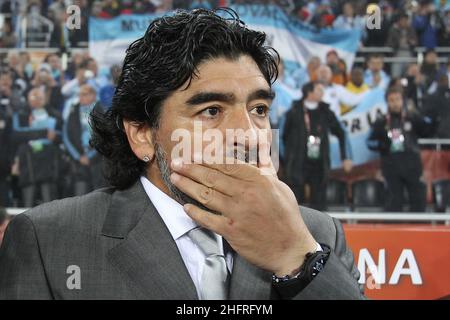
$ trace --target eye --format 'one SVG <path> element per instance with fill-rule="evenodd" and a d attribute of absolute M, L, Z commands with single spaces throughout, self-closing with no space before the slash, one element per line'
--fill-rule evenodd
<path fill-rule="evenodd" d="M 252 114 L 256 115 L 260 117 L 264 117 L 267 116 L 268 111 L 268 107 L 265 105 L 259 105 L 255 107 L 249 112 Z"/>
<path fill-rule="evenodd" d="M 205 117 L 208 118 L 212 118 L 217 117 L 220 111 L 220 108 L 215 106 L 213 107 L 209 107 L 203 110 L 199 113 L 200 115 Z"/>

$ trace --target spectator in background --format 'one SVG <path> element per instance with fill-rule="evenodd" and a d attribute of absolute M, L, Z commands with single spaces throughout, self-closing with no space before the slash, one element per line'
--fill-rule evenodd
<path fill-rule="evenodd" d="M 390 81 L 389 75 L 383 70 L 384 66 L 383 56 L 379 54 L 374 54 L 368 57 L 367 64 L 367 68 L 364 75 L 364 82 L 371 88 L 377 87 L 386 90 Z"/>
<path fill-rule="evenodd" d="M 315 56 L 311 57 L 307 64 L 307 72 L 309 76 L 310 81 L 316 81 L 317 79 L 317 72 L 319 68 L 321 65 L 321 61 L 319 57 Z"/>
<path fill-rule="evenodd" d="M 443 24 L 443 28 L 444 28 L 440 34 L 439 41 L 439 46 L 448 47 L 450 46 L 450 4 L 446 4 L 444 8 L 444 12 L 442 16 Z"/>
<path fill-rule="evenodd" d="M 65 0 L 53 0 L 51 4 L 48 6 L 48 10 L 49 14 L 50 12 L 55 16 L 61 16 L 65 14 L 66 10 Z"/>
<path fill-rule="evenodd" d="M 435 134 L 436 138 L 449 139 L 450 137 L 450 94 L 449 81 L 448 77 L 446 73 L 441 73 L 438 78 L 437 87 L 436 92 L 428 97 L 425 101 L 425 113 L 432 119 L 435 124 Z"/>
<path fill-rule="evenodd" d="M 426 90 L 428 94 L 433 94 L 436 89 L 437 85 L 436 81 L 439 70 L 438 56 L 434 50 L 430 49 L 425 52 L 423 63 L 420 68 L 420 71 L 424 78 L 424 82 Z"/>
<path fill-rule="evenodd" d="M 120 15 L 129 15 L 134 13 L 133 10 L 133 0 L 121 0 L 120 3 Z"/>
<path fill-rule="evenodd" d="M 92 72 L 93 76 L 88 79 L 88 84 L 89 84 L 97 91 L 95 92 L 99 92 L 100 88 L 101 88 L 109 83 L 109 82 L 106 76 L 100 74 L 99 71 L 98 65 L 95 59 L 91 57 L 89 57 L 84 60 L 84 64 L 86 65 L 86 69 Z"/>
<path fill-rule="evenodd" d="M 412 50 L 417 45 L 418 41 L 417 36 L 415 31 L 410 24 L 409 16 L 405 13 L 399 15 L 396 22 L 389 31 L 387 40 L 386 45 L 390 47 L 394 50 L 394 57 L 401 58 L 407 58 L 412 57 Z M 405 67 L 405 63 L 396 62 L 392 64 L 391 71 L 391 76 L 396 77 L 400 77 L 403 73 Z"/>
<path fill-rule="evenodd" d="M 334 27 L 339 29 L 350 30 L 356 29 L 361 30 L 365 30 L 365 21 L 364 17 L 356 15 L 352 2 L 345 2 L 342 8 L 343 11 L 342 14 L 337 17 L 333 24 Z"/>
<path fill-rule="evenodd" d="M 84 60 L 88 55 L 87 53 L 85 54 L 81 52 L 76 52 L 72 53 L 71 58 L 68 64 L 67 68 L 65 72 L 65 77 L 70 80 L 74 79 L 76 76 L 76 72 L 81 64 L 82 64 Z"/>
<path fill-rule="evenodd" d="M 366 29 L 366 37 L 364 42 L 365 46 L 374 47 L 383 47 L 386 43 L 388 32 L 392 24 L 393 10 L 392 6 L 388 2 L 380 3 L 380 8 L 382 16 L 381 17 L 381 24 L 380 28 L 376 28 Z M 373 14 L 373 11 L 371 11 L 371 6 L 367 6 L 367 14 Z"/>
<path fill-rule="evenodd" d="M 351 170 L 352 164 L 347 152 L 345 140 L 345 132 L 334 113 L 330 110 L 329 105 L 323 102 L 324 90 L 322 84 L 315 82 L 309 82 L 303 86 L 302 91 L 303 99 L 294 102 L 292 108 L 287 112 L 283 136 L 285 148 L 285 161 L 287 181 L 294 192 L 299 203 L 305 203 L 305 185 L 308 184 L 310 188 L 310 206 L 315 209 L 320 210 L 326 209 L 326 200 L 325 193 L 330 165 L 329 142 L 329 134 L 335 135 L 339 141 L 341 158 L 346 172 Z"/>
<path fill-rule="evenodd" d="M 351 72 L 351 75 L 350 80 L 347 84 L 345 88 L 350 92 L 354 94 L 361 94 L 366 92 L 370 90 L 370 89 L 366 83 L 364 83 L 364 72 L 362 68 L 354 67 Z M 351 105 L 341 104 L 341 107 L 340 114 L 344 114 L 352 110 L 355 106 L 356 105 Z"/>
<path fill-rule="evenodd" d="M 91 16 L 97 18 L 108 18 L 104 16 L 103 15 L 103 2 L 98 0 L 97 0 L 93 2 L 91 10 Z"/>
<path fill-rule="evenodd" d="M 134 2 L 134 6 L 133 13 L 136 14 L 147 14 L 155 12 L 156 9 L 152 2 L 147 0 L 146 1 L 142 0 L 138 0 Z"/>
<path fill-rule="evenodd" d="M 30 79 L 28 76 L 29 73 L 33 73 L 29 71 L 31 70 L 26 71 L 27 68 L 25 64 L 24 65 L 25 60 L 22 56 L 22 59 L 17 51 L 12 50 L 8 52 L 7 59 L 8 64 L 13 73 L 13 81 L 15 87 L 19 87 L 24 92 L 28 90 Z"/>
<path fill-rule="evenodd" d="M 14 135 L 25 135 L 25 139 L 19 139 L 15 138 L 16 141 L 22 140 L 18 147 L 17 154 L 17 158 L 19 170 L 19 184 L 22 190 L 22 198 L 24 207 L 31 207 L 36 204 L 35 197 L 36 192 L 40 191 L 42 202 L 48 202 L 55 199 L 56 188 L 55 187 L 58 178 L 59 168 L 59 162 L 58 151 L 53 143 L 56 138 L 57 120 L 49 115 L 45 107 L 45 97 L 42 91 L 38 88 L 33 88 L 28 95 L 28 101 L 29 109 L 14 113 L 13 118 L 13 129 Z M 48 133 L 44 137 L 36 138 L 29 134 L 42 132 L 41 131 Z"/>
<path fill-rule="evenodd" d="M 0 105 L 3 105 L 7 112 L 12 115 L 12 112 L 19 110 L 25 106 L 26 102 L 24 97 L 25 93 L 24 84 L 22 80 L 18 78 L 15 82 L 13 78 L 14 74 L 10 68 L 5 68 L 0 71 Z"/>
<path fill-rule="evenodd" d="M 99 96 L 100 96 L 100 102 L 103 107 L 107 109 L 111 107 L 112 103 L 112 99 L 121 74 L 121 67 L 118 65 L 114 65 L 110 68 L 111 82 L 101 88 Z"/>
<path fill-rule="evenodd" d="M 2 29 L 0 31 L 0 48 L 13 48 L 17 46 L 17 38 L 14 32 L 12 27 L 11 20 L 7 19 L 5 19 Z"/>
<path fill-rule="evenodd" d="M 332 28 L 335 17 L 333 12 L 331 8 L 330 1 L 328 0 L 323 0 L 318 3 L 318 4 L 315 10 L 310 10 L 309 12 L 313 13 L 312 19 L 310 20 L 310 24 L 311 24 L 317 28 L 321 29 L 328 28 Z"/>
<path fill-rule="evenodd" d="M 73 4 L 78 6 L 80 9 L 80 20 L 81 28 L 75 28 L 68 30 L 69 35 L 68 35 L 70 43 L 70 47 L 74 48 L 81 47 L 81 48 L 85 47 L 88 42 L 89 18 L 90 14 L 87 0 L 74 0 Z"/>
<path fill-rule="evenodd" d="M 318 70 L 318 80 L 324 87 L 324 91 L 323 102 L 327 103 L 331 111 L 333 111 L 338 118 L 340 117 L 340 105 L 344 104 L 352 106 L 359 104 L 364 98 L 367 92 L 359 94 L 355 94 L 349 91 L 341 85 L 335 84 L 331 82 L 332 78 L 332 73 L 330 68 L 325 65 L 321 65 Z"/>
<path fill-rule="evenodd" d="M 63 95 L 66 99 L 70 99 L 77 95 L 79 91 L 80 86 L 86 83 L 88 79 L 87 78 L 90 74 L 86 72 L 86 65 L 82 66 L 80 65 L 77 69 L 75 73 L 75 77 L 71 80 L 65 83 L 66 84 L 62 87 L 61 91 Z M 91 76 L 93 76 L 92 73 Z"/>
<path fill-rule="evenodd" d="M 10 151 L 12 128 L 12 110 L 8 96 L 5 93 L 10 91 L 10 80 L 6 81 L 6 77 L 10 78 L 10 76 L 5 76 L 0 72 L 0 144 L 1 148 L 0 153 L 0 206 L 8 207 L 10 205 L 9 192 L 9 180 L 13 157 Z"/>
<path fill-rule="evenodd" d="M 344 61 L 340 59 L 336 50 L 331 50 L 327 53 L 326 58 L 326 63 L 330 68 L 332 72 L 332 82 L 335 84 L 343 85 L 345 86 L 348 80 L 347 78 L 347 74 L 346 65 Z"/>
<path fill-rule="evenodd" d="M 54 53 L 50 53 L 45 57 L 44 62 L 48 64 L 51 67 L 50 72 L 52 77 L 60 87 L 63 85 L 65 81 L 65 77 L 64 73 L 62 69 L 61 59 L 58 54 Z"/>
<path fill-rule="evenodd" d="M 9 223 L 12 218 L 10 215 L 8 215 L 5 208 L 0 206 L 0 248 L 3 240 L 4 234 Z"/>
<path fill-rule="evenodd" d="M 33 67 L 31 63 L 31 58 L 29 52 L 25 51 L 23 51 L 19 53 L 19 63 L 21 70 L 23 70 L 24 75 L 22 78 L 26 79 L 28 83 L 32 79 L 33 73 Z"/>
<path fill-rule="evenodd" d="M 66 27 L 66 14 L 65 10 L 54 9 L 56 10 L 49 10 L 47 13 L 47 18 L 53 23 L 53 28 L 50 37 L 49 47 L 54 48 L 64 48 L 69 47 L 68 39 L 68 35 Z"/>
<path fill-rule="evenodd" d="M 438 44 L 438 34 L 444 27 L 443 22 L 432 1 L 426 0 L 420 4 L 419 10 L 415 16 L 414 16 L 412 24 L 419 36 L 420 41 L 419 42 L 420 45 L 429 49 L 434 49 Z"/>
<path fill-rule="evenodd" d="M 431 133 L 432 123 L 429 118 L 425 118 L 418 114 L 408 111 L 402 95 L 402 90 L 396 87 L 392 87 L 386 93 L 386 98 L 388 106 L 388 111 L 387 115 L 379 116 L 373 125 L 367 143 L 369 149 L 380 152 L 381 158 L 381 165 L 382 173 L 386 182 L 388 194 L 386 206 L 386 210 L 390 212 L 399 212 L 403 211 L 404 199 L 404 188 L 407 191 L 409 200 L 409 211 L 414 212 L 424 212 L 426 204 L 426 194 L 425 187 L 420 180 L 422 173 L 422 165 L 420 155 L 420 150 L 417 142 L 418 138 L 427 136 Z"/>
<path fill-rule="evenodd" d="M 79 102 L 71 107 L 67 118 L 65 118 L 63 128 L 63 142 L 72 160 L 71 167 L 71 172 L 73 191 L 73 195 L 82 195 L 100 187 L 103 185 L 101 165 L 101 159 L 96 150 L 91 147 L 89 143 L 91 135 L 91 129 L 89 123 L 89 115 L 94 108 L 101 108 L 100 104 L 96 104 L 97 98 L 97 94 L 94 88 L 88 84 L 84 84 L 80 86 L 79 95 Z"/>
<path fill-rule="evenodd" d="M 61 119 L 61 114 L 64 103 L 64 98 L 61 92 L 61 88 L 54 79 L 51 74 L 51 67 L 46 63 L 40 65 L 40 66 L 36 73 L 32 82 L 32 86 L 35 88 L 40 88 L 44 94 L 45 98 L 45 104 L 47 112 L 54 118 Z"/>
<path fill-rule="evenodd" d="M 427 94 L 427 89 L 425 83 L 425 77 L 421 74 L 419 66 L 416 64 L 410 64 L 407 69 L 406 78 L 407 84 L 405 90 L 406 98 L 414 103 L 415 107 L 419 110 L 423 111 L 423 101 Z"/>

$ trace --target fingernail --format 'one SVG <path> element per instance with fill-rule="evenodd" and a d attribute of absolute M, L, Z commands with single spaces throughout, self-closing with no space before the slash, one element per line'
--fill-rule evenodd
<path fill-rule="evenodd" d="M 178 170 L 182 168 L 183 165 L 182 160 L 183 159 L 177 158 L 172 160 L 172 167 L 174 170 Z"/>
<path fill-rule="evenodd" d="M 185 204 L 183 207 L 185 212 L 189 212 L 191 206 L 189 204 Z"/>

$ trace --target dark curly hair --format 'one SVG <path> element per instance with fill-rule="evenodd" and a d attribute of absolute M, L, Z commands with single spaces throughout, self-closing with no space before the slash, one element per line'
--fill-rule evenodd
<path fill-rule="evenodd" d="M 93 133 L 90 143 L 105 159 L 104 175 L 112 186 L 123 189 L 131 185 L 145 172 L 146 164 L 132 152 L 122 125 L 122 118 L 142 124 L 146 123 L 153 129 L 157 130 L 161 106 L 164 100 L 174 91 L 188 81 L 188 85 L 196 73 L 198 64 L 206 60 L 219 57 L 235 59 L 242 55 L 248 55 L 255 61 L 270 86 L 276 80 L 279 55 L 274 49 L 265 45 L 266 35 L 262 32 L 247 29 L 236 13 L 232 9 L 222 8 L 213 11 L 204 9 L 189 11 L 178 11 L 173 14 L 155 19 L 148 27 L 143 37 L 133 42 L 127 49 L 120 78 L 114 95 L 111 109 L 103 113 L 93 111 L 90 120 Z"/>

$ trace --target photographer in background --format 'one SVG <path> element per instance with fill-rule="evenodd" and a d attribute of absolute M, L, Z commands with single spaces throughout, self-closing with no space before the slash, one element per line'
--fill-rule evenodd
<path fill-rule="evenodd" d="M 418 113 L 407 110 L 403 95 L 403 90 L 397 86 L 393 86 L 386 92 L 386 99 L 388 106 L 388 111 L 387 115 L 380 116 L 373 125 L 367 143 L 369 149 L 380 152 L 381 158 L 381 169 L 388 189 L 387 196 L 386 211 L 391 212 L 402 212 L 404 203 L 404 188 L 407 191 L 409 200 L 409 211 L 414 212 L 424 212 L 426 208 L 426 190 L 420 179 L 422 175 L 422 165 L 418 143 L 418 138 L 429 136 L 432 131 L 432 123 L 430 119 L 422 116 Z"/>
<path fill-rule="evenodd" d="M 329 105 L 322 100 L 324 93 L 323 85 L 317 82 L 309 82 L 302 87 L 303 99 L 294 102 L 291 110 L 287 113 L 283 136 L 285 148 L 285 156 L 286 170 L 288 183 L 292 189 L 299 203 L 305 203 L 305 185 L 308 184 L 310 188 L 310 206 L 315 209 L 320 210 L 326 209 L 326 186 L 330 167 L 329 138 L 330 133 L 338 137 L 341 156 L 345 172 L 350 172 L 353 163 L 349 159 L 345 141 L 345 132 L 334 113 L 330 110 Z"/>

